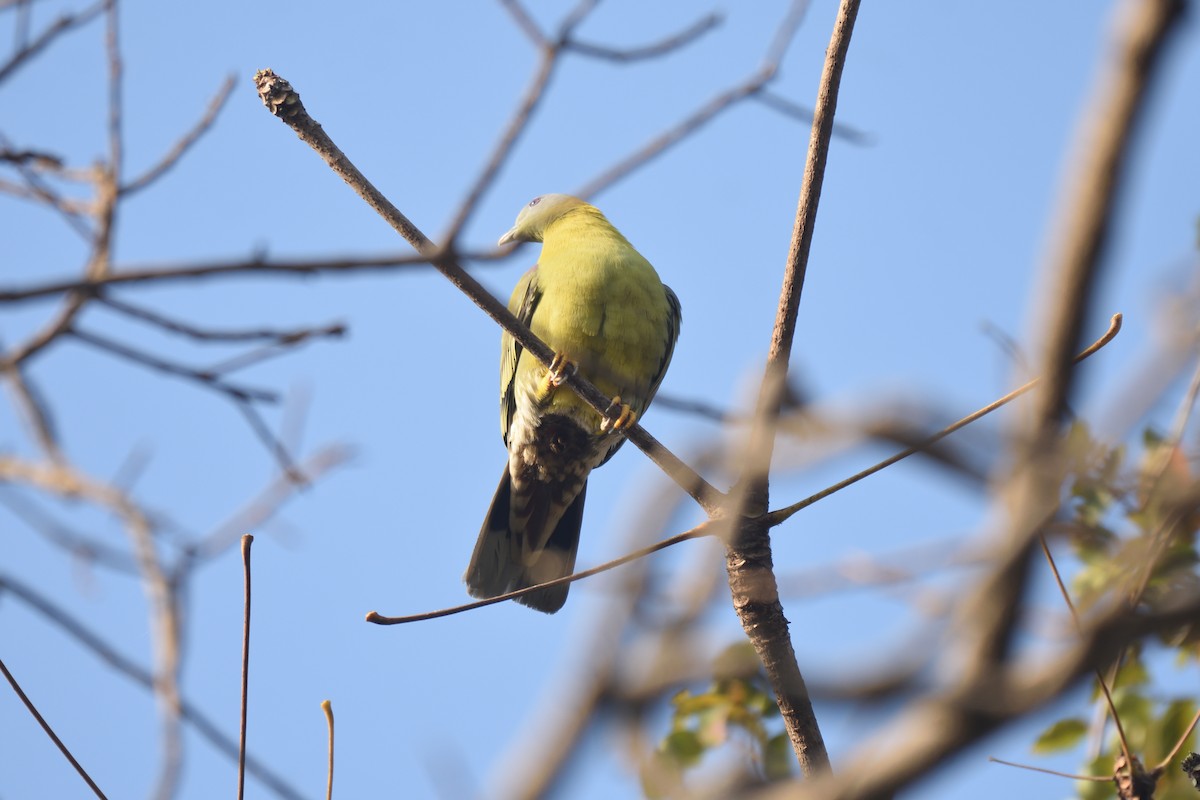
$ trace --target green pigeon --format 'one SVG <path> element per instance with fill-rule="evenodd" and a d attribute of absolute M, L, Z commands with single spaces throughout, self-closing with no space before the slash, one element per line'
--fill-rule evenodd
<path fill-rule="evenodd" d="M 577 198 L 552 193 L 533 199 L 521 210 L 513 227 L 499 239 L 499 245 L 523 241 L 542 242 L 541 257 L 517 284 L 507 307 L 557 354 L 548 369 L 505 332 L 501 338 L 501 431 L 509 457 L 464 577 L 471 596 L 491 597 L 569 575 L 574 571 L 588 477 L 593 469 L 609 460 L 625 439 L 615 433 L 631 427 L 649 406 L 667 370 L 680 329 L 681 309 L 675 293 L 663 284 L 653 267 L 595 207 Z M 611 409 L 618 419 L 610 424 L 563 383 L 575 369 L 614 401 Z M 554 613 L 566 603 L 568 584 L 524 594 L 517 602 L 546 613 Z"/>

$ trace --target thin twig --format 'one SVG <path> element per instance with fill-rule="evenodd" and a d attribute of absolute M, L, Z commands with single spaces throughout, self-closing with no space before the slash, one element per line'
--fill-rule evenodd
<path fill-rule="evenodd" d="M 107 0 L 104 4 L 106 28 L 105 44 L 107 67 L 107 88 L 108 92 L 107 125 L 109 152 L 107 172 L 112 181 L 113 194 L 119 196 L 119 188 L 124 165 L 123 161 L 124 149 L 123 126 L 123 88 L 122 84 L 123 68 L 119 38 L 119 17 L 117 0 Z"/>
<path fill-rule="evenodd" d="M 492 154 L 462 202 L 442 239 L 452 247 L 483 195 L 492 184 L 501 167 L 505 163 L 520 137 L 524 133 L 533 114 L 544 96 L 558 62 L 561 50 L 556 44 L 542 48 L 537 70 L 511 119 L 494 148 Z"/>
<path fill-rule="evenodd" d="M 22 65 L 41 52 L 63 33 L 90 22 L 105 9 L 106 0 L 101 1 L 75 14 L 64 14 L 51 24 L 35 39 L 26 43 L 13 54 L 6 63 L 0 66 L 0 83 L 6 80 Z"/>
<path fill-rule="evenodd" d="M 988 761 L 999 764 L 1027 770 L 1076 780 L 1096 782 L 1110 782 L 1113 780 L 1112 776 L 1095 776 L 1072 774 L 1044 768 L 1012 762 L 989 756 Z"/>
<path fill-rule="evenodd" d="M 152 673 L 117 651 L 90 630 L 77 619 L 28 586 L 0 572 L 0 593 L 8 591 L 62 630 L 107 665 L 145 689 L 154 692 L 155 682 Z M 216 722 L 209 718 L 201 707 L 181 698 L 180 705 L 180 717 L 225 756 L 236 762 L 238 755 L 238 746 L 235 740 L 221 731 Z M 247 771 L 278 796 L 287 800 L 302 800 L 303 795 L 259 760 L 247 754 Z"/>
<path fill-rule="evenodd" d="M 38 167 L 53 170 L 63 170 L 64 162 L 62 157 L 46 151 L 27 149 L 11 149 L 5 146 L 0 148 L 0 162 L 19 164 L 32 164 Z"/>
<path fill-rule="evenodd" d="M 325 700 L 321 702 L 321 707 L 327 722 L 328 738 L 328 756 L 327 777 L 326 800 L 332 800 L 333 783 L 334 775 L 334 718 L 331 701 Z"/>
<path fill-rule="evenodd" d="M 218 375 L 224 375 L 288 354 L 315 339 L 341 337 L 347 331 L 343 324 L 337 323 L 332 325 L 319 328 L 311 328 L 290 332 L 280 332 L 278 338 L 268 343 L 221 361 L 209 367 L 206 372 Z"/>
<path fill-rule="evenodd" d="M 694 134 L 727 109 L 746 99 L 754 97 L 773 82 L 778 73 L 780 59 L 793 38 L 808 6 L 807 0 L 794 0 L 785 17 L 775 32 L 763 64 L 745 79 L 736 85 L 719 93 L 690 115 L 673 127 L 656 136 L 636 151 L 601 173 L 575 192 L 579 196 L 585 198 L 593 197 L 651 161 L 682 140 Z"/>
<path fill-rule="evenodd" d="M 516 0 L 500 0 L 502 6 L 507 10 L 521 30 L 534 45 L 540 48 L 548 45 L 546 38 L 540 29 L 521 4 Z"/>
<path fill-rule="evenodd" d="M 1200 390 L 1200 360 L 1198 360 L 1188 388 L 1178 408 L 1169 435 L 1160 443 L 1155 454 L 1155 463 L 1146 470 L 1151 476 L 1145 483 L 1143 508 L 1149 508 L 1157 498 L 1158 491 L 1176 455 L 1195 407 Z M 1164 514 L 1164 518 L 1152 531 L 1144 563 L 1140 565 L 1141 576 L 1136 587 L 1130 594 L 1128 601 L 1131 605 L 1137 604 L 1145 593 L 1157 567 L 1170 542 L 1170 532 L 1174 530 L 1184 516 L 1190 512 L 1191 508 L 1179 508 Z"/>
<path fill-rule="evenodd" d="M 94 233 L 83 217 L 82 208 L 83 204 L 64 198 L 52 187 L 25 161 L 13 161 L 13 166 L 26 183 L 24 188 L 5 182 L 0 182 L 0 189 L 21 198 L 43 203 L 58 213 L 63 219 L 81 238 L 90 243 L 94 238 Z M 12 151 L 14 145 L 0 132 L 0 146 Z"/>
<path fill-rule="evenodd" d="M 254 405 L 244 400 L 235 400 L 235 406 L 248 423 L 255 435 L 271 454 L 282 472 L 290 482 L 298 486 L 307 485 L 308 479 L 296 466 L 294 459 L 281 440 L 275 435 Z"/>
<path fill-rule="evenodd" d="M 0 374 L 8 379 L 16 400 L 16 404 L 23 412 L 36 442 L 47 458 L 53 461 L 62 460 L 62 454 L 58 439 L 58 433 L 48 404 L 25 373 L 21 365 L 14 365 Z"/>
<path fill-rule="evenodd" d="M 334 800 L 334 705 L 327 700 L 321 700 L 319 709 L 325 712 L 325 727 L 329 729 L 329 766 L 325 783 L 325 800 Z"/>
<path fill-rule="evenodd" d="M 926 450 L 942 439 L 1016 399 L 1037 386 L 1042 378 L 1034 378 L 1019 388 L 951 424 L 926 439 L 916 446 L 907 448 L 881 461 L 798 502 L 770 512 L 767 516 L 768 525 L 777 526 L 799 511 L 908 457 Z M 1108 344 L 1120 332 L 1123 316 L 1118 312 L 1111 317 L 1109 326 L 1105 333 L 1091 345 L 1075 357 L 1075 363 L 1083 361 Z"/>
<path fill-rule="evenodd" d="M 105 795 L 42 716 L 32 702 L 27 696 L 2 660 L 0 658 L 0 670 L 3 674 L 18 697 L 45 732 L 84 780 L 96 796 L 102 800 L 107 800 Z"/>
<path fill-rule="evenodd" d="M 139 571 L 136 562 L 125 552 L 107 544 L 102 540 L 86 536 L 74 531 L 55 519 L 17 492 L 1 492 L 0 497 L 0 506 L 3 506 L 50 542 L 74 556 L 125 574 L 137 575 Z"/>
<path fill-rule="evenodd" d="M 249 655 L 251 611 L 251 548 L 254 538 L 252 534 L 246 534 L 241 538 L 244 573 L 244 600 L 241 675 L 241 692 L 237 784 L 237 799 L 241 800 L 244 796 L 244 789 L 246 766 L 246 751 Z"/>
<path fill-rule="evenodd" d="M 1038 540 L 1041 551 L 1051 570 L 1052 575 L 1078 632 L 1082 634 L 1082 624 L 1076 608 L 1059 570 L 1044 533 L 1039 533 Z M 1108 684 L 1101 669 L 1097 667 L 1093 672 L 1105 698 L 1108 710 L 1114 722 L 1125 763 L 1130 766 L 1135 763 L 1123 726 Z"/>
<path fill-rule="evenodd" d="M 23 288 L 0 288 L 0 304 L 40 299 L 73 292 L 93 295 L 103 287 L 153 283 L 158 284 L 178 281 L 229 275 L 250 278 L 276 274 L 303 276 L 364 270 L 383 270 L 428 265 L 431 260 L 427 255 L 398 255 L 270 261 L 259 258 L 188 264 L 181 266 L 139 266 L 116 268 L 110 273 L 93 277 L 63 279 Z M 499 251 L 460 254 L 464 261 L 494 261 L 507 254 Z"/>
<path fill-rule="evenodd" d="M 764 61 L 764 69 L 773 72 L 777 70 L 785 55 L 795 38 L 797 32 L 804 19 L 811 4 L 811 0 L 793 0 L 788 9 L 783 20 L 776 30 L 767 51 Z"/>
<path fill-rule="evenodd" d="M 314 337 L 342 337 L 348 329 L 344 323 L 332 323 L 317 327 L 281 330 L 267 328 L 236 330 L 223 330 L 203 328 L 171 318 L 149 309 L 106 295 L 97 296 L 96 302 L 128 316 L 161 328 L 166 331 L 182 335 L 195 340 L 223 342 L 266 341 L 278 344 L 288 344 Z"/>
<path fill-rule="evenodd" d="M 179 674 L 181 633 L 176 596 L 159 560 L 154 540 L 154 528 L 147 513 L 124 492 L 111 485 L 96 480 L 65 463 L 32 464 L 17 458 L 0 456 L 0 481 L 20 481 L 65 497 L 79 497 L 110 510 L 122 521 L 131 544 L 149 606 L 149 625 L 154 648 L 155 670 L 152 684 L 162 717 L 164 762 L 157 791 L 159 796 L 168 796 L 179 775 L 181 738 L 179 728 L 180 699 L 178 678 Z"/>
<path fill-rule="evenodd" d="M 132 362 L 164 373 L 191 380 L 238 401 L 274 403 L 279 401 L 278 393 L 272 391 L 228 383 L 212 372 L 192 368 L 143 352 L 132 347 L 100 335 L 72 327 L 66 332 L 72 337 L 98 349 Z"/>
<path fill-rule="evenodd" d="M 774 110 L 792 119 L 811 124 L 814 110 L 808 107 L 795 103 L 780 95 L 764 89 L 754 94 L 753 99 Z M 861 146 L 869 145 L 874 143 L 874 137 L 870 134 L 844 123 L 835 121 L 832 130 L 832 135 L 850 144 Z"/>
<path fill-rule="evenodd" d="M 412 623 L 449 616 L 506 601 L 540 590 L 571 583 L 610 570 L 660 551 L 679 543 L 712 535 L 717 532 L 714 523 L 707 521 L 689 530 L 595 567 L 560 578 L 474 602 L 408 616 L 388 617 L 373 611 L 367 613 L 365 621 L 381 625 L 394 625 Z"/>
<path fill-rule="evenodd" d="M 651 44 L 627 48 L 617 48 L 599 45 L 575 39 L 568 40 L 566 48 L 582 55 L 626 64 L 636 61 L 659 57 L 686 46 L 720 25 L 725 20 L 722 14 L 714 12 L 702 17 L 686 29 Z"/>
<path fill-rule="evenodd" d="M 235 86 L 236 76 L 231 74 L 226 79 L 210 103 L 205 113 L 192 129 L 183 135 L 160 161 L 140 176 L 126 183 L 119 188 L 119 193 L 124 196 L 130 196 L 147 187 L 159 179 L 178 163 L 191 147 L 210 129 L 229 98 Z"/>
<path fill-rule="evenodd" d="M 303 484 L 298 484 L 286 475 L 277 476 L 267 486 L 235 512 L 186 550 L 184 557 L 176 568 L 175 573 L 192 569 L 195 564 L 211 561 L 224 553 L 238 541 L 245 530 L 261 530 L 279 510 L 287 500 L 295 496 L 299 488 L 315 481 L 330 471 L 347 463 L 353 452 L 345 446 L 333 445 L 321 449 L 295 468 L 307 481 Z"/>
<path fill-rule="evenodd" d="M 1175 757 L 1197 725 L 1200 721 L 1200 709 L 1198 709 L 1190 722 L 1186 727 L 1171 750 L 1154 769 L 1153 772 L 1158 772 L 1164 769 Z"/>

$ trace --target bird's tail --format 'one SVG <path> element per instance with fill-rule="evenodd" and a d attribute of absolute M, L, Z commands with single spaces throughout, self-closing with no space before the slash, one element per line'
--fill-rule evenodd
<path fill-rule="evenodd" d="M 488 598 L 572 574 L 575 565 L 586 491 L 586 481 L 562 514 L 546 541 L 528 528 L 514 531 L 512 509 L 512 483 L 507 464 L 490 507 L 464 578 L 469 592 L 473 597 Z M 515 601 L 544 613 L 553 613 L 563 607 L 570 585 L 566 584 L 529 593 Z M 533 510 L 551 502 L 550 494 L 556 486 L 542 484 L 535 496 L 527 498 L 526 507 Z M 543 516 L 544 512 L 520 517 L 526 521 Z"/>

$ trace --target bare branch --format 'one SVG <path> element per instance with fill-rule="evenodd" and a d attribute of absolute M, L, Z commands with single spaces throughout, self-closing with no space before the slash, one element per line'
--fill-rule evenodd
<path fill-rule="evenodd" d="M 126 552 L 110 546 L 99 539 L 87 536 L 72 530 L 46 513 L 32 502 L 15 492 L 0 492 L 0 504 L 53 544 L 63 549 L 74 556 L 123 573 L 138 575 L 138 566 Z"/>
<path fill-rule="evenodd" d="M 540 48 L 548 46 L 546 38 L 540 29 L 518 0 L 500 0 L 502 6 L 507 10 L 521 30 L 534 45 Z"/>
<path fill-rule="evenodd" d="M 389 256 L 329 258 L 269 262 L 261 258 L 188 264 L 181 266 L 156 266 L 120 268 L 102 276 L 58 280 L 25 288 L 0 288 L 0 303 L 26 301 L 72 292 L 94 295 L 102 288 L 110 286 L 122 286 L 146 283 L 168 283 L 176 281 L 227 275 L 254 277 L 273 274 L 314 275 L 329 272 L 346 272 L 364 270 L 383 270 L 404 267 L 429 265 L 429 257 L 421 255 L 393 255 Z M 493 252 L 461 254 L 463 260 L 480 261 L 495 260 L 507 253 Z"/>
<path fill-rule="evenodd" d="M 322 710 L 326 719 L 328 732 L 328 755 L 327 778 L 326 800 L 332 800 L 334 768 L 334 718 L 331 701 L 325 699 L 321 704 Z"/>
<path fill-rule="evenodd" d="M 61 35 L 94 19 L 106 6 L 106 0 L 101 1 L 75 14 L 64 14 L 49 26 L 34 40 L 26 43 L 11 56 L 8 61 L 0 66 L 0 83 L 7 79 L 20 67 L 42 51 Z"/>
<path fill-rule="evenodd" d="M 134 194 L 155 182 L 176 165 L 193 145 L 210 129 L 229 98 L 235 85 L 235 76 L 231 74 L 226 79 L 210 103 L 204 115 L 188 132 L 184 134 L 161 160 L 142 175 L 121 186 L 118 193 L 125 196 Z"/>
<path fill-rule="evenodd" d="M 792 0 L 786 15 L 782 22 L 778 27 L 765 57 L 764 71 L 775 72 L 793 41 L 810 5 L 810 0 Z"/>
<path fill-rule="evenodd" d="M 278 402 L 278 394 L 273 391 L 231 384 L 221 379 L 218 374 L 211 371 L 196 369 L 178 364 L 141 351 L 124 344 L 100 335 L 73 328 L 68 329 L 67 334 L 76 339 L 91 346 L 134 363 L 171 375 L 188 379 L 237 401 L 273 403 Z"/>
<path fill-rule="evenodd" d="M 121 520 L 129 537 L 150 608 L 150 627 L 155 653 L 154 687 L 161 711 L 164 737 L 164 764 L 160 779 L 160 788 L 177 778 L 179 743 L 178 718 L 180 705 L 178 685 L 180 631 L 178 613 L 172 588 L 159 562 L 153 539 L 153 527 L 147 514 L 124 493 L 112 486 L 96 480 L 65 464 L 35 465 L 13 457 L 0 456 L 0 481 L 22 482 L 65 497 L 81 497 L 110 511 Z"/>
<path fill-rule="evenodd" d="M 246 765 L 246 745 L 247 723 L 249 656 L 251 609 L 251 548 L 254 538 L 252 534 L 246 534 L 241 537 L 244 574 L 244 599 L 241 677 L 241 695 L 239 737 L 239 752 L 237 776 L 237 799 L 244 799 L 244 789 Z"/>
<path fill-rule="evenodd" d="M 105 46 L 108 71 L 108 103 L 107 126 L 109 153 L 107 168 L 108 176 L 112 183 L 111 191 L 115 197 L 120 195 L 119 189 L 123 167 L 124 144 L 123 133 L 123 88 L 122 84 L 123 66 L 119 38 L 119 17 L 117 0 L 107 0 L 104 4 L 106 27 Z"/>
<path fill-rule="evenodd" d="M 501 595 L 443 609 L 406 616 L 394 617 L 383 616 L 374 611 L 368 612 L 365 618 L 367 622 L 382 625 L 398 625 L 450 616 L 510 600 L 538 590 L 568 584 L 615 568 L 640 559 L 682 542 L 713 535 L 718 532 L 713 522 L 705 522 L 689 530 L 595 567 L 543 583 L 509 592 Z"/>
<path fill-rule="evenodd" d="M 84 278 L 90 281 L 109 273 L 112 251 L 112 242 L 117 202 L 116 163 L 110 163 L 107 169 L 98 169 L 95 183 L 97 214 L 96 233 L 91 237 L 91 252 L 84 270 Z M 8 371 L 36 355 L 69 329 L 89 298 L 85 295 L 73 291 L 64 300 L 58 312 L 49 323 L 22 344 L 0 356 L 0 372 Z M 119 82 L 119 59 L 112 50 L 116 45 L 115 0 L 107 0 L 106 16 L 109 21 L 110 74 L 110 127 L 114 132 L 110 134 L 110 151 L 119 158 L 120 150 L 119 121 L 112 121 L 120 115 L 113 104 L 119 102 L 119 88 L 113 81 Z"/>
<path fill-rule="evenodd" d="M 792 119 L 811 125 L 814 113 L 811 108 L 795 103 L 780 95 L 764 89 L 753 95 L 753 99 L 772 109 L 777 111 Z M 870 134 L 855 127 L 835 121 L 832 128 L 832 136 L 855 145 L 864 146 L 874 144 L 874 137 Z"/>
<path fill-rule="evenodd" d="M 1034 378 L 1019 388 L 962 418 L 926 439 L 917 446 L 908 448 L 818 492 L 798 502 L 771 512 L 765 517 L 769 525 L 774 526 L 781 524 L 797 512 L 816 502 L 917 453 L 924 451 L 942 439 L 1016 399 L 1037 386 L 1043 378 Z M 1118 313 L 1111 316 L 1109 328 L 1103 335 L 1085 350 L 1075 357 L 1075 363 L 1083 361 L 1112 341 L 1120 330 L 1123 317 Z"/>
<path fill-rule="evenodd" d="M 675 126 L 655 137 L 640 149 L 603 172 L 575 192 L 579 197 L 588 198 L 596 195 L 654 159 L 680 141 L 694 134 L 721 113 L 741 101 L 756 95 L 773 81 L 778 72 L 779 60 L 787 43 L 791 40 L 807 5 L 806 0 L 794 0 L 787 15 L 776 31 L 773 43 L 762 66 L 742 82 L 716 95 L 707 103 Z"/>
<path fill-rule="evenodd" d="M 34 439 L 47 458 L 56 461 L 63 459 L 58 439 L 58 433 L 48 403 L 26 376 L 21 366 L 15 365 L 0 373 L 7 378 L 14 395 L 16 404 L 22 411 L 33 434 Z"/>
<path fill-rule="evenodd" d="M 306 485 L 317 480 L 330 471 L 348 462 L 352 454 L 349 449 L 337 445 L 323 448 L 295 468 L 305 479 L 305 484 L 298 484 L 286 475 L 275 478 L 267 487 L 186 551 L 185 560 L 175 569 L 176 575 L 191 568 L 194 562 L 204 562 L 220 556 L 236 543 L 243 532 L 261 529 L 297 491 L 300 485 Z"/>
<path fill-rule="evenodd" d="M 222 330 L 203 328 L 176 320 L 148 309 L 104 295 L 96 298 L 97 302 L 130 317 L 149 323 L 172 333 L 176 333 L 197 340 L 227 342 L 252 341 L 267 341 L 277 345 L 298 343 L 310 338 L 342 337 L 347 331 L 345 323 L 331 323 L 323 326 L 288 330 L 266 329 Z M 210 370 L 217 372 L 223 372 L 228 370 Z"/>
<path fill-rule="evenodd" d="M 151 672 L 115 650 L 74 617 L 26 585 L 0 572 L 0 594 L 7 590 L 77 641 L 87 650 L 122 675 L 148 690 L 154 691 L 154 678 Z M 238 751 L 237 741 L 222 733 L 215 722 L 208 718 L 200 707 L 181 699 L 180 716 L 219 751 L 236 762 Z M 278 796 L 290 800 L 303 800 L 303 795 L 259 760 L 248 754 L 247 759 L 247 771 Z"/>
<path fill-rule="evenodd" d="M 577 28 L 595 8 L 599 4 L 599 0 L 577 0 L 575 7 L 571 10 L 560 25 L 558 36 L 560 44 L 566 42 Z"/>
<path fill-rule="evenodd" d="M 306 477 L 296 468 L 294 460 L 283 443 L 272 431 L 254 405 L 246 400 L 234 400 L 235 406 L 247 421 L 255 435 L 271 454 L 282 472 L 290 482 L 298 486 L 307 485 Z"/>
<path fill-rule="evenodd" d="M 794 752 L 806 777 L 829 770 L 829 759 L 804 680 L 799 669 L 774 577 L 769 524 L 744 518 L 764 515 L 768 509 L 768 476 L 778 419 L 787 384 L 788 363 L 827 158 L 840 81 L 859 4 L 858 0 L 841 0 L 820 81 L 805 170 L 769 354 L 749 438 L 747 454 L 730 518 L 742 523 L 731 527 L 727 541 L 726 562 L 733 604 L 744 629 L 763 665 L 775 694 Z M 795 5 L 771 51 L 778 59 L 790 37 L 784 35 L 800 12 Z"/>
<path fill-rule="evenodd" d="M 61 169 L 64 165 L 61 157 L 48 152 L 26 149 L 19 150 L 11 149 L 7 146 L 0 148 L 0 161 L 15 164 L 26 164 L 38 167 L 48 167 L 52 169 Z"/>
<path fill-rule="evenodd" d="M 489 188 L 523 132 L 544 95 L 556 67 L 561 50 L 554 45 L 543 48 L 537 72 L 496 146 L 491 156 L 464 199 L 442 239 L 452 247 L 485 191 Z"/>
<path fill-rule="evenodd" d="M 684 30 L 651 44 L 628 48 L 616 48 L 589 43 L 578 39 L 571 39 L 565 45 L 567 49 L 590 57 L 622 63 L 628 63 L 662 56 L 687 46 L 718 26 L 724 21 L 723 14 L 713 12 L 703 17 Z"/>
<path fill-rule="evenodd" d="M 42 716 L 32 702 L 27 696 L 2 660 L 0 658 L 0 670 L 9 683 L 15 693 L 45 732 L 84 780 L 96 796 L 102 800 L 106 800 L 106 797 L 90 776 L 69 750 Z"/>
<path fill-rule="evenodd" d="M 77 202 L 63 197 L 41 177 L 39 173 L 31 165 L 39 162 L 15 159 L 10 161 L 25 183 L 23 187 L 0 180 L 0 190 L 21 198 L 41 203 L 52 209 L 81 237 L 88 242 L 92 242 L 94 238 L 93 232 L 83 217 L 83 210 Z M 15 149 L 13 143 L 0 132 L 0 145 L 12 153 Z M 93 184 L 96 177 L 92 174 Z"/>
<path fill-rule="evenodd" d="M 493 183 L 500 169 L 507 160 L 545 94 L 558 62 L 572 31 L 594 7 L 594 0 L 582 0 L 562 23 L 557 41 L 547 42 L 522 7 L 516 2 L 503 3 L 520 25 L 538 46 L 541 56 L 537 71 L 483 169 L 468 192 L 442 238 L 448 249 L 453 249 L 456 241 L 482 196 Z"/>

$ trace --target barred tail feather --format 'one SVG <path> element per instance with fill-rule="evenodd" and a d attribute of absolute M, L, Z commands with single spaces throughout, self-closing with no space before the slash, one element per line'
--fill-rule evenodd
<path fill-rule="evenodd" d="M 571 574 L 575 564 L 586 492 L 586 482 L 559 519 L 554 529 L 540 549 L 528 531 L 511 529 L 512 483 L 507 464 L 490 507 L 464 578 L 469 592 L 474 597 L 485 598 L 528 587 Z M 518 598 L 517 602 L 544 613 L 554 613 L 564 605 L 570 586 L 565 584 L 531 593 Z"/>
<path fill-rule="evenodd" d="M 464 578 L 470 595 L 479 598 L 493 597 L 511 590 L 520 573 L 520 559 L 515 555 L 516 543 L 510 531 L 511 479 L 507 464 L 490 506 Z"/>

